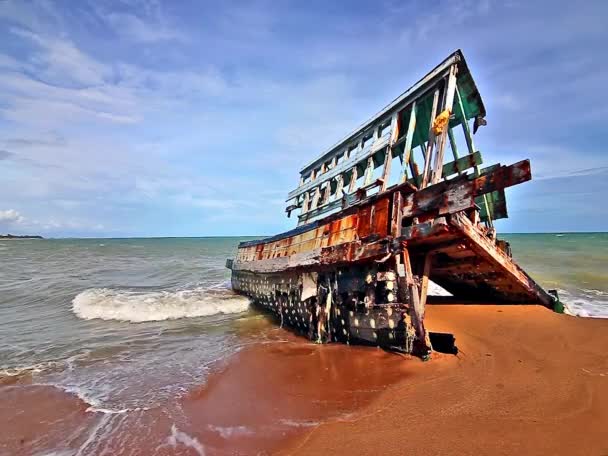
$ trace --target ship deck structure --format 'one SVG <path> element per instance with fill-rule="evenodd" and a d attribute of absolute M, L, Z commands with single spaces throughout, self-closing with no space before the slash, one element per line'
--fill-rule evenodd
<path fill-rule="evenodd" d="M 424 357 L 429 357 L 434 343 L 423 325 L 429 282 L 435 282 L 461 301 L 482 303 L 537 304 L 560 311 L 559 300 L 540 286 L 513 260 L 508 242 L 497 238 L 494 221 L 508 216 L 504 189 L 531 180 L 530 162 L 526 159 L 510 165 L 484 165 L 481 152 L 475 148 L 474 133 L 487 122 L 485 108 L 462 52 L 458 50 L 374 116 L 302 169 L 298 186 L 287 195 L 286 213 L 298 217 L 295 229 L 264 239 L 239 243 L 236 257 L 227 261 L 234 290 L 250 297 L 254 304 L 274 313 L 281 324 L 292 327 L 318 342 L 336 341 L 371 344 L 395 348 Z M 437 344 L 446 338 L 436 334 Z"/>

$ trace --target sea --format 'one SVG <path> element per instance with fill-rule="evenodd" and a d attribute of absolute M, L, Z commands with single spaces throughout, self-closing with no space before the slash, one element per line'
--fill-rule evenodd
<path fill-rule="evenodd" d="M 81 431 L 92 434 L 82 441 L 78 454 L 97 454 L 95 445 L 110 435 L 124 417 L 157 407 L 203 384 L 215 367 L 246 346 L 264 339 L 266 326 L 260 323 L 265 317 L 251 308 L 247 299 L 232 292 L 224 260 L 234 256 L 239 241 L 252 238 L 198 238 L 62 239 L 0 241 L 0 389 L 41 386 L 53 388 L 79 398 L 86 406 L 86 412 L 98 417 L 99 424 Z M 511 243 L 514 258 L 546 289 L 556 289 L 569 314 L 587 318 L 608 318 L 608 233 L 564 233 L 560 234 L 513 234 L 501 236 Z M 188 436 L 180 432 L 178 411 L 174 413 L 174 426 L 167 430 L 167 444 L 188 440 Z M 46 441 L 30 442 L 28 454 L 53 454 Z M 197 443 L 190 441 L 194 454 L 199 453 Z M 438 286 L 430 294 L 444 294 Z"/>

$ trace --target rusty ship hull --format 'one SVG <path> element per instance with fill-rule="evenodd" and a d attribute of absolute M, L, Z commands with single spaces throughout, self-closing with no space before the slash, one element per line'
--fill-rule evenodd
<path fill-rule="evenodd" d="M 526 160 L 507 166 L 496 165 L 481 169 L 481 154 L 474 148 L 469 119 L 475 120 L 474 130 L 484 123 L 485 110 L 461 52 L 457 51 L 372 119 L 301 171 L 300 186 L 288 195 L 288 213 L 299 209 L 299 227 L 271 238 L 240 243 L 236 258 L 227 261 L 234 290 L 249 297 L 254 304 L 274 314 L 281 325 L 292 327 L 316 342 L 342 341 L 398 348 L 406 352 L 429 356 L 433 343 L 423 324 L 429 279 L 439 284 L 456 298 L 467 302 L 539 304 L 551 308 L 556 307 L 556 299 L 544 290 L 512 259 L 508 243 L 497 239 L 493 221 L 507 216 L 504 188 L 531 180 L 530 162 Z M 468 154 L 460 158 L 453 130 L 461 126 Z M 449 163 L 443 157 L 448 141 L 454 157 Z M 391 185 L 391 166 L 400 168 L 397 181 Z M 416 162 L 414 149 L 420 147 L 420 168 Z"/>

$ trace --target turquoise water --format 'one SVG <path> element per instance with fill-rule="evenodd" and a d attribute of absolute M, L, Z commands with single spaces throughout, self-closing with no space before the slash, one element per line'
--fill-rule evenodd
<path fill-rule="evenodd" d="M 512 234 L 500 236 L 510 242 L 514 258 L 530 275 L 546 289 L 557 289 L 561 299 L 572 314 L 583 316 L 608 317 L 608 233 L 554 233 L 552 234 Z"/>

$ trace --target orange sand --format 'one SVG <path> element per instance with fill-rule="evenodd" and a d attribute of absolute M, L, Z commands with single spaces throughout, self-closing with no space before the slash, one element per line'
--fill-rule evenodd
<path fill-rule="evenodd" d="M 427 307 L 427 329 L 455 333 L 460 351 L 458 357 L 440 355 L 428 363 L 410 362 L 410 375 L 382 394 L 371 404 L 350 420 L 324 424 L 293 441 L 282 452 L 297 455 L 321 454 L 428 455 L 445 454 L 608 455 L 608 320 L 576 318 L 557 314 L 537 306 L 451 306 Z"/>

